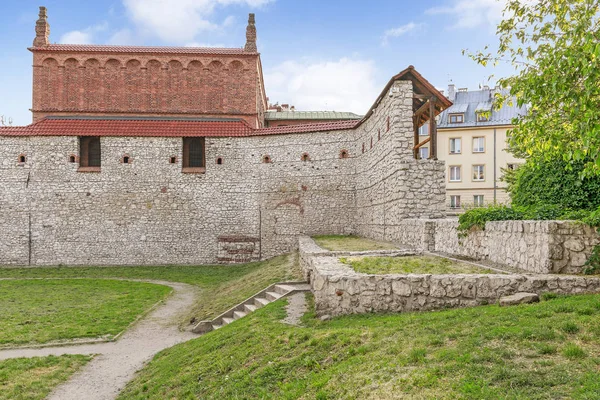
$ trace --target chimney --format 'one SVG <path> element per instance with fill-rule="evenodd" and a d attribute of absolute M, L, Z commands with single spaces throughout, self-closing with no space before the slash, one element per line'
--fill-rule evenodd
<path fill-rule="evenodd" d="M 447 98 L 454 103 L 456 95 L 455 86 L 452 82 L 448 86 L 448 93 Z"/>
<path fill-rule="evenodd" d="M 248 23 L 246 35 L 247 40 L 244 51 L 249 52 L 257 52 L 257 45 L 256 41 L 257 39 L 257 35 L 255 23 L 255 14 L 250 12 Z"/>
<path fill-rule="evenodd" d="M 36 23 L 36 36 L 33 43 L 33 47 L 42 47 L 48 45 L 49 43 L 50 27 L 47 20 L 47 11 L 46 7 L 39 7 L 39 18 Z"/>

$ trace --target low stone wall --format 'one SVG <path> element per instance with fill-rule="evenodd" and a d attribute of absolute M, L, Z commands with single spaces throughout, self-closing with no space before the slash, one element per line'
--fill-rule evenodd
<path fill-rule="evenodd" d="M 581 273 L 584 265 L 595 245 L 600 244 L 600 236 L 592 227 L 569 221 L 496 221 L 487 223 L 485 230 L 474 230 L 465 237 L 459 239 L 457 228 L 458 224 L 456 219 L 427 220 L 423 219 L 405 220 L 401 228 L 405 233 L 399 233 L 388 239 L 394 243 L 414 247 L 420 250 L 427 250 L 470 258 L 476 260 L 486 260 L 533 273 Z M 416 237 L 422 237 L 423 241 L 419 243 Z"/>
<path fill-rule="evenodd" d="M 301 264 L 310 283 L 315 297 L 316 311 L 318 315 L 339 315 L 375 312 L 397 312 L 420 311 L 473 306 L 494 303 L 501 297 L 521 292 L 541 293 L 548 292 L 563 294 L 600 293 L 600 278 L 552 275 L 491 274 L 467 274 L 445 275 L 416 274 L 404 275 L 397 274 L 381 275 L 371 275 L 359 273 L 339 261 L 338 257 L 320 248 L 309 238 L 301 238 L 300 243 Z"/>

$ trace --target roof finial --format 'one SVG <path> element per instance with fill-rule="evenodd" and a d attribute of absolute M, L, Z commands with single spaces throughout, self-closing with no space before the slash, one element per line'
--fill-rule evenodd
<path fill-rule="evenodd" d="M 250 12 L 249 16 L 247 30 L 246 35 L 247 41 L 245 47 L 245 52 L 257 52 L 257 42 L 256 44 L 257 37 L 257 33 L 255 23 L 255 14 Z"/>
<path fill-rule="evenodd" d="M 47 20 L 47 11 L 46 7 L 41 6 L 39 9 L 39 18 L 36 23 L 36 36 L 33 43 L 33 47 L 40 47 L 48 45 L 49 43 L 50 27 Z"/>

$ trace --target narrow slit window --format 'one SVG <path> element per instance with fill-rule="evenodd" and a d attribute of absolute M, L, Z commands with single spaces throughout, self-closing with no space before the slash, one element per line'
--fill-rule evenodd
<path fill-rule="evenodd" d="M 217 165 L 222 165 L 223 163 L 223 159 L 220 157 L 218 157 L 216 161 Z"/>
<path fill-rule="evenodd" d="M 26 161 L 26 156 L 24 155 L 20 155 L 18 158 L 18 162 L 21 163 L 25 163 Z"/>

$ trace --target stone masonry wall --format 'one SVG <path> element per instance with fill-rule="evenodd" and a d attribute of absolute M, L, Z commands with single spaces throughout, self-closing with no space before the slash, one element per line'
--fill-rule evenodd
<path fill-rule="evenodd" d="M 78 155 L 78 138 L 73 136 L 53 137 L 0 136 L 0 265 L 147 265 L 229 263 L 264 259 L 297 249 L 299 235 L 364 233 L 371 237 L 385 232 L 386 221 L 399 221 L 406 216 L 435 216 L 444 206 L 443 194 L 438 200 L 434 192 L 443 190 L 443 170 L 437 162 L 408 160 L 407 156 L 411 143 L 405 143 L 411 123 L 403 120 L 409 116 L 407 99 L 412 95 L 412 84 L 400 81 L 374 112 L 377 124 L 366 123 L 353 130 L 229 138 L 206 138 L 206 174 L 185 174 L 181 171 L 182 139 L 169 137 L 101 137 L 102 168 L 100 173 L 78 173 L 78 164 L 69 162 L 69 155 Z M 375 125 L 387 128 L 387 113 L 390 117 L 390 130 L 382 131 L 380 137 L 373 137 Z M 130 165 L 119 162 L 126 153 L 131 159 Z M 20 153 L 26 156 L 26 163 L 18 163 Z M 169 164 L 170 157 L 177 157 L 177 163 Z M 402 107 L 402 113 L 397 115 L 394 107 Z M 343 149 L 350 157 L 340 157 Z M 363 154 L 363 143 L 369 146 Z M 268 155 L 271 162 L 262 162 Z"/>
<path fill-rule="evenodd" d="M 401 234 L 390 238 L 390 241 L 422 250 L 428 250 L 479 260 L 487 260 L 534 273 L 582 273 L 582 268 L 592 252 L 594 246 L 600 244 L 600 236 L 592 227 L 568 221 L 500 221 L 488 222 L 484 230 L 474 230 L 465 237 L 459 239 L 457 228 L 458 224 L 457 219 L 426 220 L 422 219 L 404 220 Z M 419 247 L 418 242 L 419 237 L 423 238 Z"/>
<path fill-rule="evenodd" d="M 309 277 L 314 296 L 317 314 L 332 316 L 376 312 L 400 312 L 423 311 L 450 308 L 467 307 L 495 303 L 500 297 L 520 292 L 531 292 L 540 294 L 546 292 L 565 294 L 600 293 L 600 279 L 581 277 L 553 275 L 487 274 L 467 274 L 445 275 L 416 274 L 404 275 L 397 274 L 373 275 L 358 273 L 315 245 L 310 238 L 302 238 L 300 244 L 301 264 L 305 273 Z"/>
<path fill-rule="evenodd" d="M 445 215 L 444 211 L 445 191 L 444 165 L 443 161 L 415 160 L 412 153 L 413 141 L 412 108 L 413 96 L 412 81 L 398 81 L 392 86 L 385 102 L 381 104 L 371 118 L 360 127 L 364 132 L 357 139 L 359 149 L 363 155 L 357 162 L 356 187 L 356 231 L 359 235 L 375 239 L 389 240 L 397 234 L 397 228 L 406 218 L 440 218 Z"/>

